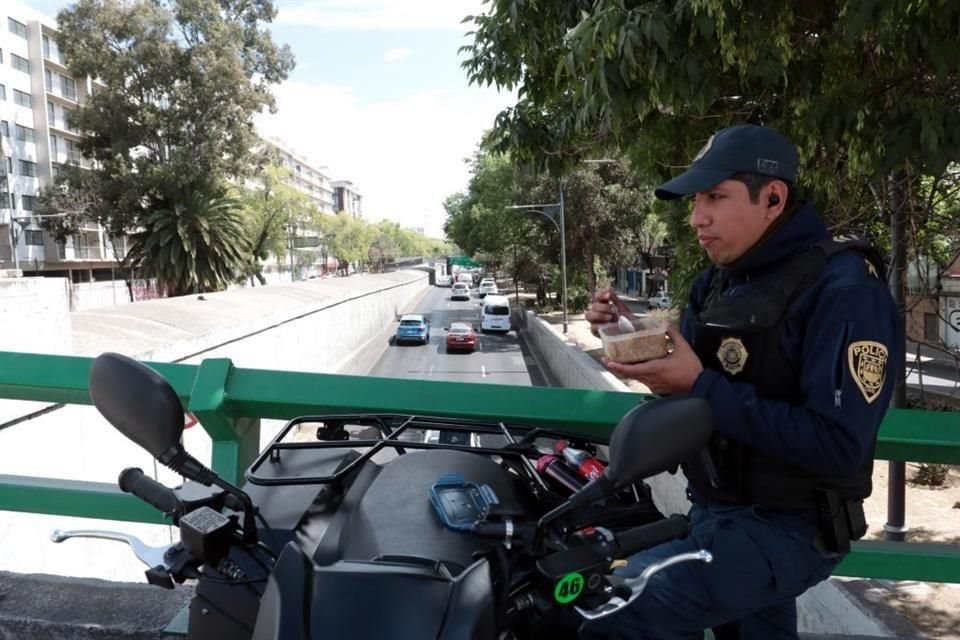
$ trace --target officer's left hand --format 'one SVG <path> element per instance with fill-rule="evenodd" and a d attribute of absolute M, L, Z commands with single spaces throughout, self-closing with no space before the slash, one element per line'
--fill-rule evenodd
<path fill-rule="evenodd" d="M 653 392 L 660 395 L 669 395 L 689 393 L 698 377 L 703 370 L 703 366 L 695 352 L 676 327 L 668 326 L 667 333 L 674 345 L 673 351 L 663 358 L 635 364 L 620 364 L 603 357 L 602 363 L 616 374 L 642 382 Z"/>

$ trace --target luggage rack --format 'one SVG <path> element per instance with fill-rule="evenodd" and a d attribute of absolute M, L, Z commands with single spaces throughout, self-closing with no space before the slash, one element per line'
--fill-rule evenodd
<path fill-rule="evenodd" d="M 440 449 L 466 451 L 472 453 L 515 459 L 524 467 L 538 485 L 546 489 L 529 458 L 540 456 L 535 444 L 539 438 L 558 439 L 568 437 L 584 443 L 580 436 L 569 436 L 562 430 L 465 419 L 397 414 L 332 414 L 328 415 L 302 416 L 290 419 L 245 472 L 246 481 L 256 485 L 273 486 L 335 483 L 346 478 L 357 468 L 382 450 L 392 449 L 399 455 L 405 454 L 407 449 L 420 450 Z M 279 462 L 284 451 L 355 449 L 366 447 L 364 452 L 331 475 L 266 477 L 258 472 L 266 462 Z M 305 423 L 321 423 L 335 439 L 306 442 L 283 442 L 294 428 Z M 411 430 L 439 431 L 439 438 L 437 443 L 400 439 Z M 472 446 L 473 435 L 501 435 L 506 443 L 501 446 Z M 376 430 L 378 438 L 350 439 L 346 426 Z M 519 431 L 524 434 L 518 440 L 512 431 Z"/>

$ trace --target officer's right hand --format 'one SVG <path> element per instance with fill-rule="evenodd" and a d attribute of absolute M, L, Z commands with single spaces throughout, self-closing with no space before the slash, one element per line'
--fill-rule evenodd
<path fill-rule="evenodd" d="M 617 322 L 620 315 L 624 315 L 628 317 L 634 317 L 628 306 L 620 300 L 611 287 L 595 291 L 593 305 L 585 312 L 585 317 L 591 326 L 591 332 L 597 336 L 599 328 L 606 324 Z"/>

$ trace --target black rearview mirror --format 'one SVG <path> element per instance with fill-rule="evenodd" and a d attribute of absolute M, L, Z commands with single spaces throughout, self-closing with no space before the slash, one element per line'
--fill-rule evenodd
<path fill-rule="evenodd" d="M 650 400 L 634 408 L 621 419 L 610 437 L 610 463 L 605 474 L 614 486 L 618 488 L 664 471 L 670 470 L 694 456 L 706 446 L 712 432 L 712 418 L 709 403 L 704 399 L 685 396 L 675 396 Z"/>
<path fill-rule="evenodd" d="M 115 353 L 104 353 L 94 359 L 89 376 L 89 391 L 95 407 L 117 430 L 158 459 L 162 457 L 174 447 L 178 447 L 184 424 L 184 414 L 182 404 L 170 384 L 158 373 L 144 364 L 130 357 Z"/>

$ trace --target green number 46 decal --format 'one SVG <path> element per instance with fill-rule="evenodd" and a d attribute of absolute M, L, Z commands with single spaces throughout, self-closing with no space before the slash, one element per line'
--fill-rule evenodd
<path fill-rule="evenodd" d="M 554 593 L 555 600 L 560 604 L 567 604 L 572 602 L 578 598 L 582 592 L 584 587 L 584 577 L 578 572 L 571 572 L 562 577 L 555 586 Z"/>

